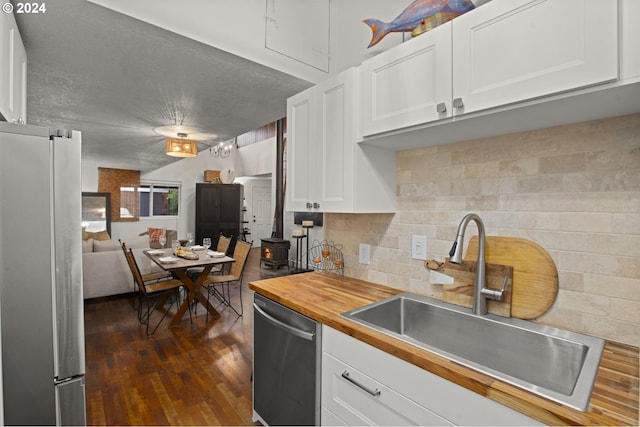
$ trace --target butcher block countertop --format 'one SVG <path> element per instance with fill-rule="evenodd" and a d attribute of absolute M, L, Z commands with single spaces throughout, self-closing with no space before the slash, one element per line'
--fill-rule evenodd
<path fill-rule="evenodd" d="M 514 409 L 549 425 L 639 425 L 639 360 L 638 348 L 608 341 L 606 342 L 588 412 L 581 412 L 548 400 L 442 357 L 361 325 L 340 317 L 341 313 L 403 292 L 396 289 L 357 279 L 331 274 L 314 272 L 249 282 L 250 289 L 326 325 L 349 335 L 466 388 Z"/>

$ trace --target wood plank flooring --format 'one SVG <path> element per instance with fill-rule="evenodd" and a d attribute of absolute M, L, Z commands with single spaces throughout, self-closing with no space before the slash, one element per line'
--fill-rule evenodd
<path fill-rule="evenodd" d="M 87 425 L 252 425 L 251 394 L 252 389 L 251 380 L 253 336 L 253 313 L 251 307 L 253 292 L 246 287 L 249 281 L 287 274 L 287 269 L 283 267 L 276 271 L 259 267 L 259 248 L 253 248 L 246 265 L 242 291 L 244 315 L 240 317 L 212 297 L 211 302 L 221 314 L 220 320 L 205 322 L 205 310 L 199 306 L 192 324 L 187 314 L 178 328 L 168 328 L 175 306 L 153 336 L 147 338 L 144 326 L 138 323 L 136 313 L 132 307 L 134 294 L 86 301 L 85 311 L 86 362 L 87 368 L 86 381 Z M 237 300 L 237 286 L 232 291 L 232 299 Z"/>

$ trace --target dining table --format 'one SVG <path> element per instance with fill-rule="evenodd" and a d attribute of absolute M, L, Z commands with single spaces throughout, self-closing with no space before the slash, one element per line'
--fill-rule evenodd
<path fill-rule="evenodd" d="M 201 291 L 204 282 L 214 266 L 217 265 L 235 262 L 233 258 L 214 251 L 198 250 L 190 251 L 198 255 L 198 259 L 189 259 L 173 255 L 173 249 L 150 249 L 142 252 L 162 269 L 171 273 L 174 277 L 182 282 L 188 291 L 187 296 L 183 301 L 169 326 L 174 327 L 178 325 L 194 300 L 199 301 L 214 320 L 218 319 L 220 315 Z M 198 271 L 197 277 L 194 281 L 188 272 L 189 268 L 193 271 Z"/>

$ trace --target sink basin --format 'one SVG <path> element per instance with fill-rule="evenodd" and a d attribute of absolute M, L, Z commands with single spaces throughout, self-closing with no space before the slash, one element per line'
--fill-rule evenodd
<path fill-rule="evenodd" d="M 604 344 L 602 339 L 513 318 L 506 318 L 490 314 L 478 316 L 472 314 L 470 309 L 412 293 L 403 293 L 366 306 L 343 313 L 341 316 L 440 355 L 534 393 L 581 411 L 587 411 Z"/>

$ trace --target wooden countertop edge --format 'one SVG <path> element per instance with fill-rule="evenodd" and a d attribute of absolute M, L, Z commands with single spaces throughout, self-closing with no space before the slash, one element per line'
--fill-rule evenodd
<path fill-rule="evenodd" d="M 457 384 L 547 424 L 552 425 L 638 425 L 638 409 L 636 403 L 635 414 L 628 416 L 592 406 L 589 412 L 581 412 L 544 398 L 484 374 L 428 351 L 416 347 L 387 335 L 339 317 L 340 313 L 398 294 L 404 291 L 352 278 L 345 278 L 333 274 L 319 273 L 305 273 L 251 282 L 249 288 L 264 296 L 303 314 L 319 322 L 353 337 Z M 601 363 L 596 381 L 596 388 L 602 379 L 604 369 Z M 616 344 L 606 342 L 603 363 L 609 346 Z M 636 368 L 635 377 L 635 389 L 638 390 L 638 376 Z M 325 305 L 333 306 L 327 309 Z"/>

